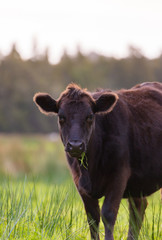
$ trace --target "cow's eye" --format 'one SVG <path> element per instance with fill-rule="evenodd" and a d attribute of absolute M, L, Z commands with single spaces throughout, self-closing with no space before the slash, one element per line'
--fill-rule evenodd
<path fill-rule="evenodd" d="M 86 119 L 87 123 L 92 123 L 93 121 L 93 114 L 89 115 Z"/>
<path fill-rule="evenodd" d="M 61 124 L 65 123 L 65 119 L 66 120 L 64 116 L 59 116 L 59 123 Z"/>

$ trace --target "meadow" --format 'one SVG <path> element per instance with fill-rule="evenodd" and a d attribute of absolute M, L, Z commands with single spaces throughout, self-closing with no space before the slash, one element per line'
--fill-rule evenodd
<path fill-rule="evenodd" d="M 26 136 L 16 135 L 0 135 L 0 239 L 26 239 L 31 240 L 38 239 L 49 239 L 68 240 L 72 239 L 79 240 L 90 240 L 89 228 L 87 223 L 83 205 L 72 181 L 66 161 L 62 144 L 54 135 L 30 135 Z M 160 193 L 157 192 L 148 198 L 149 203 L 139 238 L 141 240 L 162 240 L 162 205 L 160 199 Z M 122 200 L 119 211 L 115 227 L 114 236 L 115 240 L 126 240 L 128 228 L 129 214 L 127 200 Z M 100 232 L 101 240 L 104 240 L 104 228 L 101 221 L 100 228 Z M 102 205 L 103 198 L 100 202 Z"/>

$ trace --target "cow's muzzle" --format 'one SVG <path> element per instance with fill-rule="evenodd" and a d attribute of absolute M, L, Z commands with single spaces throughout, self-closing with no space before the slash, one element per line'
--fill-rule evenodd
<path fill-rule="evenodd" d="M 84 142 L 77 140 L 72 140 L 74 141 L 70 141 L 68 142 L 65 150 L 69 153 L 71 157 L 77 157 L 77 158 L 81 156 L 81 155 L 85 150 L 85 146 Z"/>

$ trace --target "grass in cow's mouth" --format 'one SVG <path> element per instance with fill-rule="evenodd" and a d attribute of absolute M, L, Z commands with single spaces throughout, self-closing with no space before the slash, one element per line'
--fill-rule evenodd
<path fill-rule="evenodd" d="M 79 161 L 82 163 L 80 165 L 84 167 L 86 169 L 88 169 L 88 164 L 87 157 L 84 151 L 81 155 L 81 158 L 80 156 Z"/>

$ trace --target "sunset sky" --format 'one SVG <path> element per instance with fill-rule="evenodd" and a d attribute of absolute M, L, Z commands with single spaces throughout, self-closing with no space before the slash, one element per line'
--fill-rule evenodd
<path fill-rule="evenodd" d="M 162 0 L 79 0 L 30 0 L 26 1 L 22 0 L 0 0 L 0 52 L 4 55 L 10 51 L 12 43 L 16 42 L 18 50 L 24 58 L 32 57 L 32 41 L 37 41 L 39 53 L 43 52 L 46 46 L 50 48 L 50 58 L 51 62 L 57 62 L 65 48 L 69 54 L 74 54 L 78 45 L 85 54 L 92 51 L 105 55 L 119 57 L 123 57 L 127 55 L 128 51 L 128 45 L 132 45 L 136 47 L 141 48 L 143 53 L 148 57 L 157 57 L 162 51 Z"/>

